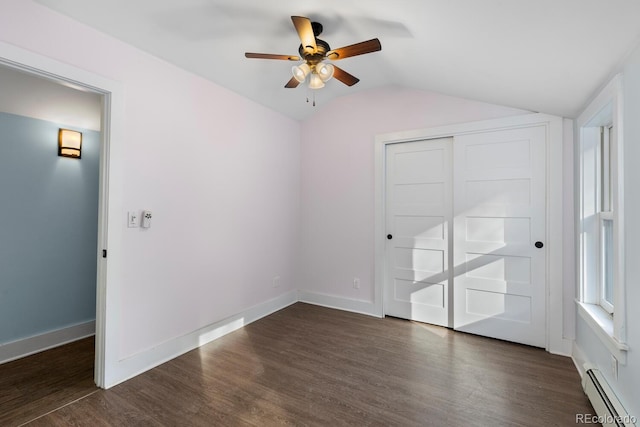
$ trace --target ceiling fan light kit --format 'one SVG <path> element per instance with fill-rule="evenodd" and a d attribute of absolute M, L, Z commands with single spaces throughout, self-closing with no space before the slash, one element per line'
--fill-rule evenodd
<path fill-rule="evenodd" d="M 329 64 L 322 61 L 327 60 L 334 61 L 381 50 L 381 44 L 377 38 L 347 46 L 332 50 L 327 42 L 317 38 L 323 30 L 322 24 L 315 22 L 311 22 L 309 18 L 292 15 L 291 19 L 300 39 L 301 43 L 298 49 L 299 56 L 245 52 L 245 57 L 249 58 L 297 61 L 302 60 L 302 64 L 292 67 L 293 77 L 286 83 L 285 88 L 295 88 L 309 77 L 308 84 L 308 89 L 320 89 L 333 77 L 348 86 L 352 86 L 357 83 L 359 79 L 333 64 Z"/>
<path fill-rule="evenodd" d="M 333 77 L 334 71 L 334 65 L 321 63 L 316 65 L 312 68 L 306 63 L 300 64 L 302 65 L 292 67 L 292 73 L 294 77 L 299 83 L 303 83 L 310 74 L 308 87 L 311 89 L 318 89 L 324 87 L 324 83 L 328 81 Z"/>

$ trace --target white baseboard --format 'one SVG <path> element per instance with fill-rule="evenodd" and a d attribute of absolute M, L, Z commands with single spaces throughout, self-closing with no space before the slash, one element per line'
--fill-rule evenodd
<path fill-rule="evenodd" d="M 118 361 L 117 371 L 106 380 L 105 388 L 109 388 L 136 376 L 194 349 L 206 344 L 262 318 L 297 302 L 297 291 L 290 291 L 275 298 L 247 309 L 237 314 L 199 329 L 183 336 L 170 340 L 148 350 Z"/>
<path fill-rule="evenodd" d="M 6 363 L 21 358 L 50 349 L 91 336 L 95 334 L 95 320 L 59 329 L 34 336 L 14 341 L 0 345 L 0 364 Z"/>
<path fill-rule="evenodd" d="M 548 349 L 549 353 L 562 356 L 571 357 L 573 353 L 573 349 L 574 341 L 566 338 L 563 338 L 551 343 Z"/>
<path fill-rule="evenodd" d="M 326 307 L 378 317 L 382 317 L 381 313 L 378 313 L 374 303 L 369 301 L 358 300 L 318 293 L 302 290 L 298 290 L 298 301 Z"/>
<path fill-rule="evenodd" d="M 582 379 L 586 371 L 584 367 L 588 361 L 585 354 L 581 348 L 577 345 L 575 341 L 573 343 L 572 353 L 571 357 Z"/>

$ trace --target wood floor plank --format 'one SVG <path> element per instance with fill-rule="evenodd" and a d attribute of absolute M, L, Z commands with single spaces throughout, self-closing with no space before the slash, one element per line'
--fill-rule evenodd
<path fill-rule="evenodd" d="M 17 426 L 87 395 L 97 390 L 93 378 L 94 354 L 94 338 L 90 337 L 60 347 L 0 365 L 0 426 Z"/>
<path fill-rule="evenodd" d="M 107 391 L 102 390 L 32 422 L 33 426 L 129 425 L 258 426 L 284 425 L 333 426 L 413 426 L 436 425 L 469 426 L 574 426 L 576 413 L 594 413 L 580 386 L 580 378 L 571 360 L 535 348 L 452 331 L 447 329 L 393 318 L 382 319 L 298 303 L 153 369 Z"/>
<path fill-rule="evenodd" d="M 62 427 L 75 426 L 82 427 L 89 426 L 93 427 L 122 426 L 157 426 L 161 424 L 154 420 L 149 414 L 145 414 L 141 409 L 133 405 L 117 393 L 101 390 L 82 399 L 68 406 L 63 407 L 26 424 L 31 427 Z"/>

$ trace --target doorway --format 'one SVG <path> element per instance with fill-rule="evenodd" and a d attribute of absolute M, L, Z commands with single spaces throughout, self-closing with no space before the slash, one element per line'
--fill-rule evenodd
<path fill-rule="evenodd" d="M 94 93 L 102 98 L 101 118 L 102 130 L 100 137 L 99 193 L 98 200 L 98 238 L 97 253 L 95 343 L 94 382 L 99 387 L 108 387 L 113 380 L 108 377 L 110 367 L 117 358 L 116 354 L 108 351 L 111 347 L 108 343 L 114 341 L 117 334 L 117 318 L 114 322 L 107 312 L 107 268 L 110 272 L 117 267 L 109 266 L 106 261 L 107 242 L 113 247 L 120 247 L 121 233 L 117 230 L 107 233 L 108 213 L 119 209 L 119 203 L 109 203 L 110 152 L 113 152 L 115 147 L 111 144 L 112 136 L 121 131 L 122 89 L 118 83 L 104 78 L 98 75 L 0 41 L 0 66 L 4 66 L 58 83 L 64 86 Z"/>
<path fill-rule="evenodd" d="M 26 70 L 0 64 L 0 77 L 3 96 L 0 102 L 0 121 L 3 143 L 0 148 L 2 163 L 0 191 L 6 205 L 0 214 L 2 221 L 0 292 L 1 296 L 0 358 L 3 386 L 10 391 L 10 398 L 1 403 L 3 418 L 8 422 L 27 421 L 96 390 L 94 375 L 95 347 L 94 342 L 96 309 L 99 184 L 102 139 L 101 124 L 103 95 L 71 88 Z M 77 131 L 82 138 L 80 158 L 60 157 L 57 152 L 59 129 Z"/>
<path fill-rule="evenodd" d="M 0 363 L 92 335 L 95 331 L 99 180 L 101 125 L 101 97 L 92 93 L 79 91 L 18 70 L 0 66 L 0 85 L 3 95 L 0 101 L 0 164 L 0 192 L 5 205 L 0 212 L 0 297 Z M 75 158 L 59 156 L 58 143 L 60 128 L 81 138 L 80 156 Z"/>

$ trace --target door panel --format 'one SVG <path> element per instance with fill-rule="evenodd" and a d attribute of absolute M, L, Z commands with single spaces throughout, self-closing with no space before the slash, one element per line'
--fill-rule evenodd
<path fill-rule="evenodd" d="M 452 207 L 451 146 L 452 138 L 389 145 L 386 149 L 387 168 L 386 179 L 386 228 L 392 239 L 387 240 L 386 248 L 387 275 L 385 283 L 385 314 L 449 327 L 450 242 Z"/>
<path fill-rule="evenodd" d="M 545 347 L 545 271 L 545 249 L 534 247 L 535 241 L 544 241 L 546 233 L 545 160 L 546 133 L 544 126 L 519 129 L 497 131 L 456 137 L 454 144 L 454 279 L 454 327 L 459 330 L 541 347 Z"/>

